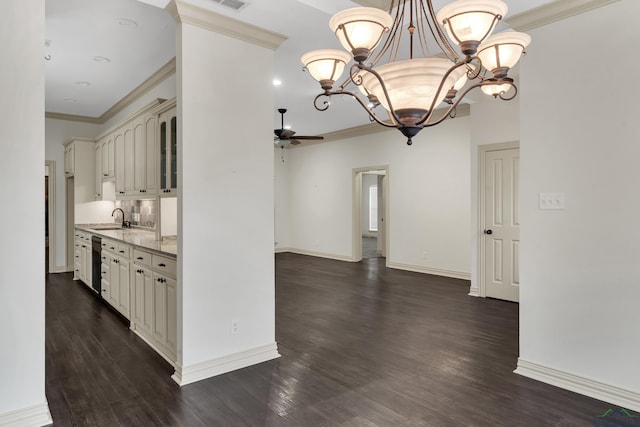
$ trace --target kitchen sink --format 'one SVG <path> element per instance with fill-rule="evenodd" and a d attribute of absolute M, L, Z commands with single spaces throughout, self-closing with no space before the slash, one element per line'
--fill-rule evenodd
<path fill-rule="evenodd" d="M 119 230 L 123 230 L 123 227 L 117 226 L 106 226 L 104 227 L 95 227 L 91 229 L 93 230 L 100 231 Z"/>

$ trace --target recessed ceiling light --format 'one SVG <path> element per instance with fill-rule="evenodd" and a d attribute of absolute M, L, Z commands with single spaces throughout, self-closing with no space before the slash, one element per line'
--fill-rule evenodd
<path fill-rule="evenodd" d="M 90 86 L 90 82 L 84 81 L 77 81 L 75 84 L 79 86 Z"/>
<path fill-rule="evenodd" d="M 118 22 L 121 26 L 136 27 L 138 26 L 137 22 L 133 21 L 134 20 L 124 18 L 120 18 L 119 20 L 118 18 Z"/>
<path fill-rule="evenodd" d="M 291 125 L 285 125 L 284 128 L 287 129 L 291 129 Z"/>
<path fill-rule="evenodd" d="M 100 63 L 106 63 L 110 62 L 110 59 L 106 57 L 100 56 L 95 56 L 94 55 L 93 60 Z"/>
<path fill-rule="evenodd" d="M 63 102 L 75 103 L 76 101 L 76 100 L 71 98 L 67 98 L 63 100 L 65 101 Z"/>
<path fill-rule="evenodd" d="M 273 81 L 273 85 L 276 86 L 280 86 L 282 83 L 282 81 L 278 79 L 274 79 Z"/>

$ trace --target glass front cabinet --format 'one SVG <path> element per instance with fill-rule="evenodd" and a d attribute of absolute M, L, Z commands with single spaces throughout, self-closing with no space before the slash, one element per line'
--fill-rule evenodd
<path fill-rule="evenodd" d="M 175 195 L 177 190 L 177 123 L 175 101 L 172 101 L 173 106 L 169 109 L 160 113 L 158 117 L 158 123 L 160 146 L 159 145 L 160 163 L 160 188 L 159 192 L 160 196 L 171 195 Z M 168 100 L 167 103 L 172 103 Z"/>

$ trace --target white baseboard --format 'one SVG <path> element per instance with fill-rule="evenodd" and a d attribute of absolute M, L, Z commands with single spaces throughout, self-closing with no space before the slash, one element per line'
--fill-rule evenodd
<path fill-rule="evenodd" d="M 286 247 L 279 247 L 281 248 L 276 248 L 274 249 L 274 253 L 281 253 L 290 252 L 290 248 Z"/>
<path fill-rule="evenodd" d="M 171 365 L 175 368 L 177 368 L 176 360 L 173 360 L 172 356 L 166 353 L 161 347 L 156 345 L 152 340 L 144 335 L 144 331 L 141 331 L 137 329 L 134 322 L 131 322 L 130 326 L 130 330 L 133 332 L 157 353 Z"/>
<path fill-rule="evenodd" d="M 640 411 L 640 394 L 614 386 L 548 367 L 519 358 L 517 368 L 514 372 L 520 375 L 584 395 L 615 405 L 638 412 Z"/>
<path fill-rule="evenodd" d="M 5 413 L 0 413 L 0 426 L 7 427 L 39 427 L 52 425 L 53 421 L 49 410 L 48 403 L 45 401 L 44 403 Z"/>
<path fill-rule="evenodd" d="M 470 287 L 470 290 L 468 294 L 470 296 L 476 297 L 480 297 L 479 289 L 475 287 Z"/>
<path fill-rule="evenodd" d="M 73 268 L 69 269 L 68 267 L 62 266 L 55 266 L 52 270 L 51 272 L 54 273 L 59 273 L 72 272 L 73 270 Z"/>
<path fill-rule="evenodd" d="M 353 262 L 352 256 L 348 256 L 326 253 L 313 251 L 302 249 L 292 248 L 288 248 L 288 252 L 305 255 L 336 260 L 342 261 Z"/>
<path fill-rule="evenodd" d="M 464 272 L 441 269 L 412 265 L 405 264 L 394 262 L 389 262 L 387 267 L 391 268 L 415 272 L 434 275 L 447 277 L 466 280 L 470 280 L 471 276 L 469 272 Z"/>
<path fill-rule="evenodd" d="M 218 375 L 281 357 L 277 350 L 277 345 L 274 341 L 274 343 L 245 351 L 188 366 L 177 366 L 172 378 L 178 385 L 182 386 Z"/>

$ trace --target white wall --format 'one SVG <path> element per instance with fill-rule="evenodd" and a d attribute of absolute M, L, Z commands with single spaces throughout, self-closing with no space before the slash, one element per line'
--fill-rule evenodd
<path fill-rule="evenodd" d="M 0 247 L 0 341 L 2 345 L 0 352 L 0 425 L 5 425 L 12 421 L 19 425 L 44 425 L 51 421 L 45 395 L 45 337 L 44 198 L 44 84 L 43 43 L 44 37 L 44 0 L 0 1 L 0 15 L 4 21 L 0 28 L 0 52 L 4 58 L 0 63 L 0 116 L 2 120 L 0 168 L 0 197 L 4 208 L 0 210 L 0 222 L 3 226 L 3 243 Z M 18 417 L 11 420 L 9 414 Z"/>
<path fill-rule="evenodd" d="M 638 368 L 640 311 L 640 271 L 638 262 L 640 251 L 640 202 L 638 187 L 640 180 L 640 125 L 637 106 L 640 90 L 629 74 L 638 39 L 637 18 L 640 14 L 640 2 L 627 0 L 531 31 L 533 41 L 521 70 L 521 243 L 520 361 L 529 362 L 640 394 L 640 372 Z M 539 192 L 562 192 L 565 196 L 565 210 L 541 211 L 537 207 Z M 626 407 L 640 411 L 639 395 L 635 393 L 635 403 Z"/>
<path fill-rule="evenodd" d="M 470 120 L 467 115 L 424 130 L 415 138 L 412 147 L 405 144 L 406 139 L 396 130 L 389 130 L 370 135 L 313 145 L 302 145 L 289 151 L 289 167 L 290 245 L 293 250 L 351 260 L 352 250 L 352 172 L 354 168 L 389 165 L 389 216 L 387 224 L 389 228 L 389 249 L 388 260 L 391 265 L 408 267 L 422 271 L 439 271 L 468 276 L 470 269 L 469 255 L 470 251 L 469 224 L 470 220 L 469 163 Z M 322 120 L 322 113 L 318 113 L 318 119 Z"/>
<path fill-rule="evenodd" d="M 62 271 L 66 266 L 66 209 L 65 203 L 66 191 L 64 169 L 64 148 L 63 143 L 67 140 L 73 137 L 94 138 L 98 130 L 98 125 L 86 123 L 54 119 L 45 119 L 45 159 L 56 162 L 55 191 L 55 218 L 56 222 L 55 227 L 55 271 Z"/>
<path fill-rule="evenodd" d="M 471 145 L 470 160 L 471 196 L 471 221 L 470 225 L 471 235 L 471 286 L 470 293 L 477 296 L 479 291 L 478 240 L 482 238 L 482 231 L 479 226 L 479 186 L 479 164 L 479 147 L 485 145 L 519 141 L 520 135 L 520 112 L 519 108 L 520 96 L 510 101 L 505 101 L 486 96 L 477 96 L 478 103 L 471 104 Z M 520 88 L 520 81 L 515 82 Z M 526 56 L 522 61 L 527 61 Z"/>
<path fill-rule="evenodd" d="M 178 248 L 179 314 L 178 326 L 182 333 L 182 343 L 178 347 L 183 381 L 190 382 L 193 377 L 201 377 L 198 363 L 213 367 L 223 358 L 234 359 L 240 353 L 252 351 L 265 346 L 271 348 L 268 358 L 276 357 L 275 341 L 274 228 L 274 167 L 273 146 L 270 141 L 273 127 L 273 63 L 274 51 L 188 24 L 178 24 L 178 130 L 180 143 L 178 147 Z M 239 333 L 231 334 L 232 320 L 238 320 Z M 238 85 L 228 85 L 229 81 L 243 82 Z M 247 58 L 251 58 L 253 66 L 247 67 Z"/>
<path fill-rule="evenodd" d="M 289 229 L 289 200 L 288 196 L 289 190 L 289 168 L 290 162 L 289 155 L 292 150 L 284 150 L 276 147 L 274 150 L 274 198 L 274 233 L 275 237 L 274 240 L 275 252 L 285 250 L 290 246 Z"/>

